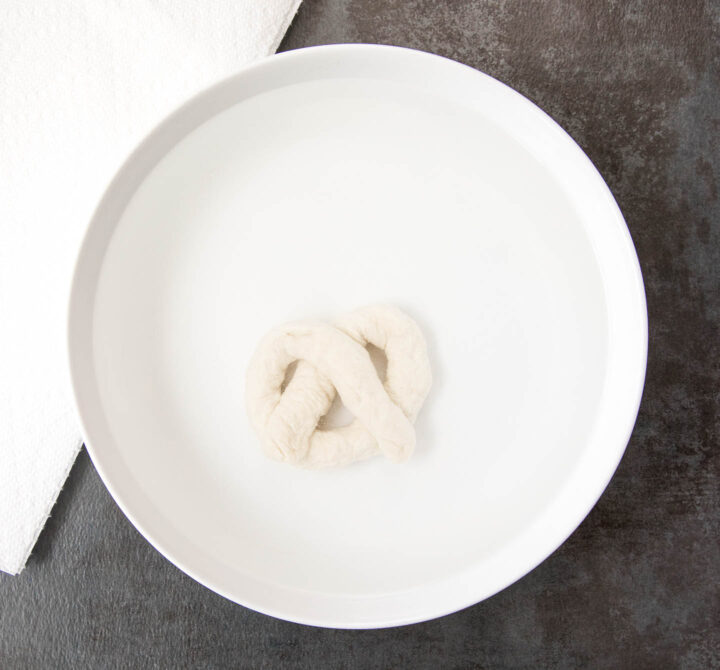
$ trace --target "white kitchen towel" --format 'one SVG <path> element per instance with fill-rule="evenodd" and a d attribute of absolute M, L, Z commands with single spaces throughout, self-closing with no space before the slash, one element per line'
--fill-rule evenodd
<path fill-rule="evenodd" d="M 6 0 L 0 4 L 0 570 L 15 574 L 23 568 L 82 443 L 70 400 L 65 367 L 64 329 L 66 301 L 73 261 L 81 236 L 102 191 L 127 154 L 155 124 L 190 95 L 235 71 L 248 62 L 275 52 L 301 0 Z"/>

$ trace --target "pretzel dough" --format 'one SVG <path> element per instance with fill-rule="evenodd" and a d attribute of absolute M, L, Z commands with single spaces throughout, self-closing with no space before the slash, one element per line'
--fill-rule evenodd
<path fill-rule="evenodd" d="M 310 468 L 340 466 L 381 453 L 394 463 L 408 460 L 415 447 L 414 421 L 431 386 L 431 374 L 425 341 L 417 324 L 399 309 L 388 306 L 372 306 L 353 311 L 333 326 L 320 322 L 297 322 L 275 329 L 263 338 L 250 362 L 247 374 L 246 396 L 249 419 L 260 438 L 265 452 L 271 458 Z M 329 410 L 337 392 L 355 419 L 350 425 L 330 430 L 318 429 L 318 422 Z M 369 343 L 385 352 L 388 361 L 385 383 L 381 382 L 366 348 Z M 283 389 L 288 367 L 297 361 L 295 373 Z"/>

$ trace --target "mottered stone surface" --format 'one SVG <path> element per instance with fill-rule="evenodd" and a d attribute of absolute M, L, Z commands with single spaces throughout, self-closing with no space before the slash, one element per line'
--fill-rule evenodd
<path fill-rule="evenodd" d="M 557 552 L 521 581 L 483 603 L 435 621 L 402 628 L 374 631 L 338 631 L 310 628 L 275 620 L 233 604 L 192 581 L 158 554 L 131 526 L 106 492 L 86 453 L 82 452 L 25 572 L 16 577 L 0 575 L 0 668 L 545 668 L 720 668 L 720 451 L 718 440 L 720 309 L 720 3 L 709 1 L 657 2 L 630 0 L 462 1 L 424 0 L 305 0 L 281 49 L 340 42 L 381 42 L 432 51 L 479 68 L 527 95 L 565 127 L 596 164 L 618 200 L 636 244 L 646 283 L 650 321 L 650 344 L 647 383 L 638 421 L 626 454 L 609 488 L 584 523 Z"/>

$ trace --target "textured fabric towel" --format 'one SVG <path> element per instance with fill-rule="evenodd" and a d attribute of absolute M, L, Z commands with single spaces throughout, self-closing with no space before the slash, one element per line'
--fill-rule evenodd
<path fill-rule="evenodd" d="M 0 570 L 16 574 L 22 569 L 82 443 L 70 401 L 65 366 L 64 327 L 66 300 L 72 265 L 83 230 L 104 188 L 129 151 L 160 120 L 187 97 L 253 60 L 274 53 L 301 0 L 94 0 L 90 2 L 8 0 L 0 11 Z"/>

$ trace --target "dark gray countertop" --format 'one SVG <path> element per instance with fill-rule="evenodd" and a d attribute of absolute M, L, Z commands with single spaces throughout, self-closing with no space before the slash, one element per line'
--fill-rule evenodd
<path fill-rule="evenodd" d="M 0 575 L 0 668 L 136 668 L 140 667 L 343 668 L 380 667 L 439 668 L 579 668 L 720 668 L 720 450 L 718 446 L 720 274 L 720 3 L 700 0 L 656 2 L 580 0 L 443 2 L 439 0 L 305 0 L 281 48 L 340 42 L 376 42 L 409 46 L 445 55 L 489 73 L 534 100 L 570 132 L 602 172 L 626 216 L 644 271 L 650 318 L 650 350 L 646 389 L 638 421 L 626 454 L 607 491 L 584 523 L 557 552 L 523 580 L 483 603 L 442 619 L 403 628 L 364 632 L 315 629 L 275 620 L 234 605 L 194 582 L 159 555 L 131 526 L 106 492 L 86 453 L 82 453 L 24 573 L 16 577 Z"/>

